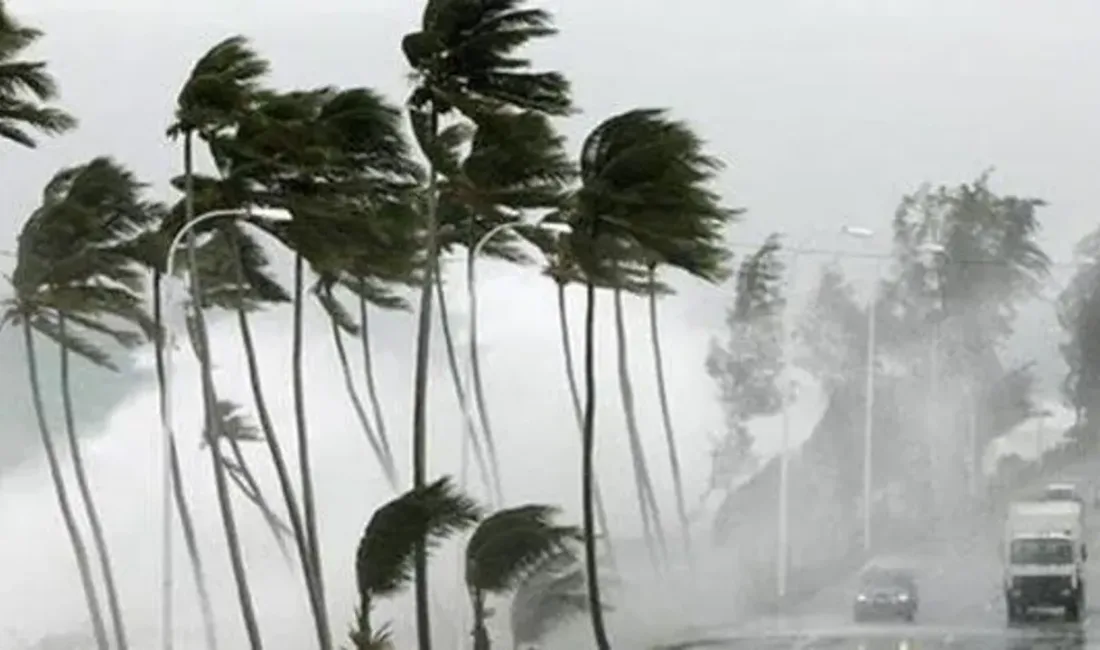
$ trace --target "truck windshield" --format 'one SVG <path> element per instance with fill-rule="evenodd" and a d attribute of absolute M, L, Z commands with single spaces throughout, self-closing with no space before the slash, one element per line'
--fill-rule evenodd
<path fill-rule="evenodd" d="M 1016 564 L 1047 565 L 1069 564 L 1073 563 L 1072 543 L 1066 540 L 1048 539 L 1013 540 L 1011 547 L 1011 563 Z"/>

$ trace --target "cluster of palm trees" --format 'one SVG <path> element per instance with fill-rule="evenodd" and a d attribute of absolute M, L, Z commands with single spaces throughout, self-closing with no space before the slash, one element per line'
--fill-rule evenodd
<path fill-rule="evenodd" d="M 597 564 L 598 496 L 593 459 L 595 442 L 594 320 L 598 288 L 614 295 L 621 390 L 642 521 L 654 554 L 668 551 L 634 413 L 623 308 L 623 293 L 648 295 L 662 410 L 681 526 L 689 554 L 690 541 L 672 423 L 664 387 L 657 315 L 661 267 L 673 267 L 710 282 L 725 278 L 729 258 L 723 232 L 737 214 L 709 186 L 721 165 L 691 128 L 658 109 L 634 109 L 606 119 L 586 137 L 575 160 L 551 120 L 574 113 L 567 78 L 556 72 L 536 71 L 519 52 L 526 43 L 555 34 L 551 15 L 520 0 L 428 0 L 419 29 L 402 40 L 415 84 L 402 108 L 368 88 L 272 89 L 267 83 L 268 63 L 239 35 L 218 43 L 197 61 L 181 89 L 168 135 L 180 143 L 182 173 L 172 184 L 183 196 L 170 206 L 150 198 L 136 176 L 110 157 L 99 157 L 56 173 L 21 231 L 2 323 L 22 327 L 34 402 L 51 475 L 74 550 L 99 649 L 129 647 L 91 487 L 82 464 L 66 367 L 73 353 L 111 369 L 106 340 L 128 347 L 154 342 L 172 494 L 203 605 L 210 648 L 217 642 L 170 417 L 163 295 L 179 235 L 189 284 L 188 334 L 200 363 L 207 449 L 249 647 L 262 648 L 230 492 L 234 487 L 257 506 L 280 539 L 289 539 L 297 555 L 321 650 L 333 649 L 322 571 L 303 374 L 303 307 L 311 296 L 325 309 L 359 422 L 385 479 L 397 491 L 402 481 L 375 388 L 367 333 L 369 308 L 406 309 L 405 290 L 420 292 L 412 428 L 412 488 L 378 511 L 367 527 L 356 564 L 361 604 L 356 644 L 385 641 L 369 624 L 370 603 L 414 579 L 419 647 L 430 648 L 428 553 L 432 540 L 469 527 L 483 514 L 478 506 L 426 472 L 428 368 L 433 306 L 447 318 L 441 259 L 463 248 L 470 261 L 478 244 L 486 255 L 519 263 L 530 261 L 524 245 L 541 251 L 558 292 L 563 340 L 573 404 L 582 441 L 583 524 L 580 529 L 557 526 L 543 505 L 504 509 L 484 518 L 467 544 L 467 569 L 478 648 L 488 645 L 486 595 L 515 591 L 517 601 L 531 602 L 551 587 L 591 617 L 597 647 L 608 648 Z M 0 5 L 0 139 L 33 148 L 35 132 L 57 134 L 75 126 L 74 119 L 52 105 L 56 88 L 43 63 L 19 59 L 40 33 L 16 22 Z M 266 403 L 249 321 L 254 311 L 279 302 L 291 305 L 296 464 L 285 456 Z M 68 447 L 104 582 L 111 632 L 101 612 L 90 555 L 80 532 L 42 400 L 34 346 L 42 335 L 59 345 Z M 241 418 L 237 407 L 219 398 L 210 361 L 204 312 L 218 307 L 235 313 L 246 356 L 258 427 Z M 463 388 L 447 327 L 449 356 L 471 443 L 496 507 L 503 507 L 499 462 L 474 344 L 472 395 Z M 586 288 L 582 397 L 574 371 L 564 304 L 565 288 L 573 282 Z M 267 446 L 283 502 L 277 509 L 265 499 L 239 448 L 251 440 Z M 288 291 L 271 276 L 264 245 L 242 227 L 246 220 L 294 254 L 293 285 Z M 352 381 L 344 335 L 361 338 L 369 409 Z M 196 171 L 198 153 L 208 154 L 213 172 Z M 581 575 L 586 588 L 581 602 L 572 590 Z M 344 307 L 343 295 L 354 298 L 359 314 Z M 582 573 L 570 564 L 584 556 Z M 216 213 L 237 218 L 202 219 Z M 268 218 L 274 209 L 289 219 Z"/>

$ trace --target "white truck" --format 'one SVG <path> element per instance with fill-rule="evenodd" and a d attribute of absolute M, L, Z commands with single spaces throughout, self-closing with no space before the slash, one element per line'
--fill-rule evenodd
<path fill-rule="evenodd" d="M 1039 500 L 1010 503 L 1005 530 L 1004 563 L 1004 584 L 1007 614 L 1010 624 L 1022 620 L 1030 608 L 1063 608 L 1066 621 L 1077 622 L 1085 608 L 1084 563 L 1088 557 L 1084 536 L 1084 508 L 1080 502 L 1072 500 Z"/>

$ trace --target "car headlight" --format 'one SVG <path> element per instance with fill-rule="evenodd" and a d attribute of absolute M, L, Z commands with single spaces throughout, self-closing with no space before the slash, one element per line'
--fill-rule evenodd
<path fill-rule="evenodd" d="M 857 602 L 865 602 L 868 600 L 867 596 L 863 594 L 859 594 L 858 596 L 857 594 Z"/>
<path fill-rule="evenodd" d="M 908 602 L 910 598 L 909 594 L 905 593 L 902 593 L 897 596 L 898 601 L 903 602 Z"/>

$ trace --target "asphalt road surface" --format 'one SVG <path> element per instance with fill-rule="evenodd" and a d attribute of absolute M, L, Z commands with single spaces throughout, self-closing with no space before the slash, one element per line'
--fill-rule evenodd
<path fill-rule="evenodd" d="M 1070 624 L 1061 621 L 1058 611 L 1018 625 L 1008 626 L 1001 584 L 1002 568 L 998 552 L 1001 530 L 997 525 L 955 540 L 926 544 L 903 555 L 915 569 L 921 598 L 920 610 L 914 623 L 853 623 L 852 605 L 856 587 L 855 576 L 774 617 L 759 620 L 749 624 L 694 631 L 691 636 L 658 646 L 670 650 L 796 650 L 1100 650 L 1100 555 L 1086 566 L 1087 608 L 1082 623 Z M 1100 511 L 1091 510 L 1088 535 L 1090 550 L 1100 551 Z"/>

